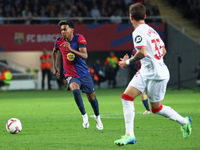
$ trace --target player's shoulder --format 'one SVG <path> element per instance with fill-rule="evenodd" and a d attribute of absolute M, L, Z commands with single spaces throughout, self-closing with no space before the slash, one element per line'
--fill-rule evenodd
<path fill-rule="evenodd" d="M 81 34 L 76 34 L 78 37 L 78 41 L 79 43 L 83 43 L 86 44 L 87 43 L 85 37 Z"/>
<path fill-rule="evenodd" d="M 58 41 L 63 41 L 65 39 L 63 37 L 59 37 L 55 40 Z"/>
<path fill-rule="evenodd" d="M 63 37 L 58 37 L 55 41 L 55 43 L 63 43 L 61 42 L 65 41 Z"/>
<path fill-rule="evenodd" d="M 141 34 L 139 33 L 144 33 L 147 29 L 148 31 L 148 29 L 150 26 L 146 24 L 142 24 L 138 26 L 134 31 L 134 33 Z"/>
<path fill-rule="evenodd" d="M 76 34 L 79 38 L 83 38 L 85 37 L 81 34 Z"/>

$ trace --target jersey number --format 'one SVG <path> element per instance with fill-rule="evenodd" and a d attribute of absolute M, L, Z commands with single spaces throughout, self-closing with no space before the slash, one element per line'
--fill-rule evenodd
<path fill-rule="evenodd" d="M 160 40 L 158 39 L 152 39 L 151 42 L 155 44 L 155 53 L 154 57 L 158 60 L 160 60 L 163 55 L 163 52 L 160 50 L 162 50 L 160 44 Z"/>

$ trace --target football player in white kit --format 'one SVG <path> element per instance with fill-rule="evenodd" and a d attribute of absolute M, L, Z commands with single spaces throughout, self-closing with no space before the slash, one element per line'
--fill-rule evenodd
<path fill-rule="evenodd" d="M 184 118 L 169 106 L 162 105 L 162 101 L 164 98 L 166 91 L 167 84 L 169 80 L 169 73 L 168 69 L 163 60 L 163 56 L 167 53 L 166 52 L 165 46 L 162 40 L 158 34 L 155 30 L 145 23 L 144 19 L 146 18 L 146 10 L 145 6 L 140 3 L 137 3 L 130 5 L 129 10 L 130 16 L 130 20 L 135 30 L 133 31 L 132 35 L 134 46 L 137 50 L 137 52 L 134 56 L 129 59 L 129 57 L 127 54 L 122 58 L 120 59 L 119 66 L 122 68 L 126 67 L 130 64 L 135 62 L 139 60 L 141 61 L 141 68 L 134 76 L 125 90 L 121 97 L 123 108 L 125 123 L 125 135 L 120 139 L 113 142 L 117 145 L 121 146 L 129 144 L 133 144 L 137 142 L 134 133 L 134 123 L 135 111 L 133 102 L 136 97 L 142 93 L 146 92 L 149 98 L 150 103 L 152 112 L 163 116 L 171 120 L 176 121 L 181 125 L 181 129 L 183 132 L 183 137 L 186 138 L 191 134 L 191 124 L 192 120 L 191 117 L 186 117 Z"/>

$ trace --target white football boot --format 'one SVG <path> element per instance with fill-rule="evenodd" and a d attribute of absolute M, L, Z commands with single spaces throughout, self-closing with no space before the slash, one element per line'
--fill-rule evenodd
<path fill-rule="evenodd" d="M 87 114 L 83 115 L 82 114 L 83 120 L 83 124 L 82 125 L 84 129 L 88 129 L 89 127 L 89 123 Z"/>
<path fill-rule="evenodd" d="M 94 114 L 94 118 L 96 122 L 96 128 L 99 130 L 103 130 L 103 126 L 102 122 L 100 118 L 100 115 L 96 116 Z"/>

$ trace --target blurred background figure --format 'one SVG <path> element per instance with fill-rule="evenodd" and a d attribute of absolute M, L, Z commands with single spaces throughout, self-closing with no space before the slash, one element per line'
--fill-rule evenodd
<path fill-rule="evenodd" d="M 46 49 L 44 47 L 43 52 L 43 53 L 40 58 L 41 63 L 42 77 L 42 90 L 44 90 L 45 75 L 47 75 L 48 83 L 48 89 L 51 90 L 51 86 L 50 82 L 51 78 L 51 55 L 48 54 Z"/>
<path fill-rule="evenodd" d="M 90 70 L 90 74 L 93 80 L 94 84 L 98 84 L 99 83 L 99 79 L 97 75 L 98 74 L 96 74 L 94 69 L 88 65 L 88 69 Z"/>
<path fill-rule="evenodd" d="M 113 67 L 111 62 L 108 62 L 107 66 L 105 67 L 105 71 L 106 77 L 108 81 L 108 87 L 110 88 L 111 87 L 115 88 L 116 86 L 116 76 L 115 72 L 116 72 L 114 68 Z"/>
<path fill-rule="evenodd" d="M 98 78 L 98 81 L 97 84 L 99 88 L 101 83 L 102 82 L 106 81 L 106 76 L 104 72 L 104 67 L 105 66 L 101 65 L 101 63 L 99 59 L 97 59 L 96 58 L 95 63 L 93 66 L 94 71 Z"/>
<path fill-rule="evenodd" d="M 0 87 L 5 86 L 7 86 L 7 88 L 10 84 L 11 78 L 12 80 L 12 75 L 9 69 L 6 67 L 1 66 L 0 69 L 1 74 L 0 79 Z"/>
<path fill-rule="evenodd" d="M 110 88 L 111 84 L 113 88 L 115 88 L 117 84 L 116 79 L 117 73 L 119 69 L 118 62 L 119 64 L 119 60 L 118 57 L 116 57 L 114 52 L 111 51 L 110 54 L 110 56 L 106 58 L 106 60 L 104 64 L 105 64 L 106 68 L 105 70 L 106 76 L 109 81 L 108 84 Z"/>
<path fill-rule="evenodd" d="M 200 89 L 200 61 L 198 65 L 195 69 L 197 73 L 197 78 L 196 83 L 199 87 Z"/>

